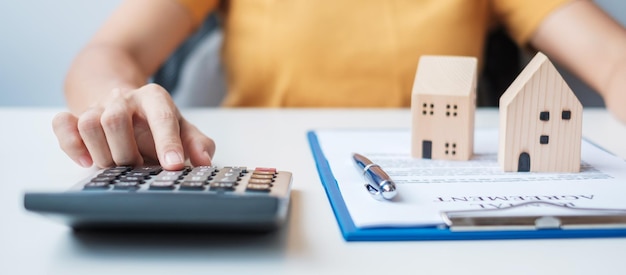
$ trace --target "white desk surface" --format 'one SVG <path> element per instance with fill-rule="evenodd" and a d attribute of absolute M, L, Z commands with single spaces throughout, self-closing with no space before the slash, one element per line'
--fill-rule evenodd
<path fill-rule="evenodd" d="M 0 186 L 0 274 L 270 274 L 337 273 L 350 274 L 383 274 L 387 272 L 422 274 L 622 274 L 626 271 L 626 238 L 479 241 L 345 242 L 342 238 L 336 221 L 318 176 L 305 134 L 309 129 L 335 127 L 410 127 L 409 109 L 372 110 L 252 109 L 199 109 L 183 110 L 184 115 L 206 133 L 214 138 L 217 144 L 216 165 L 271 166 L 294 172 L 293 193 L 290 217 L 285 227 L 274 233 L 258 236 L 193 235 L 187 234 L 75 234 L 64 226 L 25 211 L 21 205 L 24 190 L 48 188 L 63 190 L 95 171 L 78 167 L 59 149 L 51 129 L 51 120 L 59 109 L 0 108 L 0 163 L 2 178 Z M 585 110 L 583 132 L 586 137 L 622 157 L 626 157 L 626 128 L 601 109 Z M 481 109 L 477 112 L 476 127 L 497 127 L 497 109 Z"/>

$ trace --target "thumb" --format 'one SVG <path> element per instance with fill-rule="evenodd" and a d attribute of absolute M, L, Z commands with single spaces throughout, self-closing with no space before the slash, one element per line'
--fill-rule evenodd
<path fill-rule="evenodd" d="M 184 119 L 181 120 L 181 140 L 186 154 L 189 158 L 193 166 L 208 166 L 212 164 L 212 159 L 215 152 L 215 144 L 213 140 L 205 135 L 193 125 Z"/>

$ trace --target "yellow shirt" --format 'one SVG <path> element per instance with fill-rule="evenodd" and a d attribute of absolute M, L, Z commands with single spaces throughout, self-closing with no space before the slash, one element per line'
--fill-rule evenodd
<path fill-rule="evenodd" d="M 283 0 L 231 0 L 221 4 L 224 14 L 224 34 L 223 57 L 228 79 L 228 92 L 224 106 L 313 107 L 410 107 L 411 89 L 419 56 L 426 54 L 474 56 L 481 60 L 486 33 L 494 23 L 502 23 L 517 43 L 524 45 L 544 18 L 567 0 Z M 217 0 L 178 0 L 188 11 L 198 25 L 210 11 L 217 9 Z"/>

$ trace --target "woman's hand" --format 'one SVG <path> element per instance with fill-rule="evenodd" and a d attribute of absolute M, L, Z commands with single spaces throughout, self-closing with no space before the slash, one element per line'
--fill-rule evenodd
<path fill-rule="evenodd" d="M 157 84 L 148 84 L 138 89 L 123 91 L 116 88 L 96 104 L 77 116 L 66 112 L 58 114 L 53 120 L 53 129 L 64 152 L 77 163 L 86 168 L 94 164 L 99 167 L 107 167 L 117 165 L 138 165 L 158 161 L 165 169 L 174 170 L 183 168 L 186 159 L 190 159 L 193 165 L 210 165 L 215 149 L 214 142 L 182 117 L 167 91 Z"/>

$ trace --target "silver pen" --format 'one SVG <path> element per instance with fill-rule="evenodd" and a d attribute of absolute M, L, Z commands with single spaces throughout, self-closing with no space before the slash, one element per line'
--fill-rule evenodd
<path fill-rule="evenodd" d="M 384 199 L 389 200 L 393 198 L 397 193 L 395 184 L 384 170 L 378 165 L 374 163 L 364 156 L 354 152 L 353 157 L 354 161 L 358 169 L 362 173 L 366 180 L 365 186 L 367 190 L 375 199 L 382 200 Z"/>

